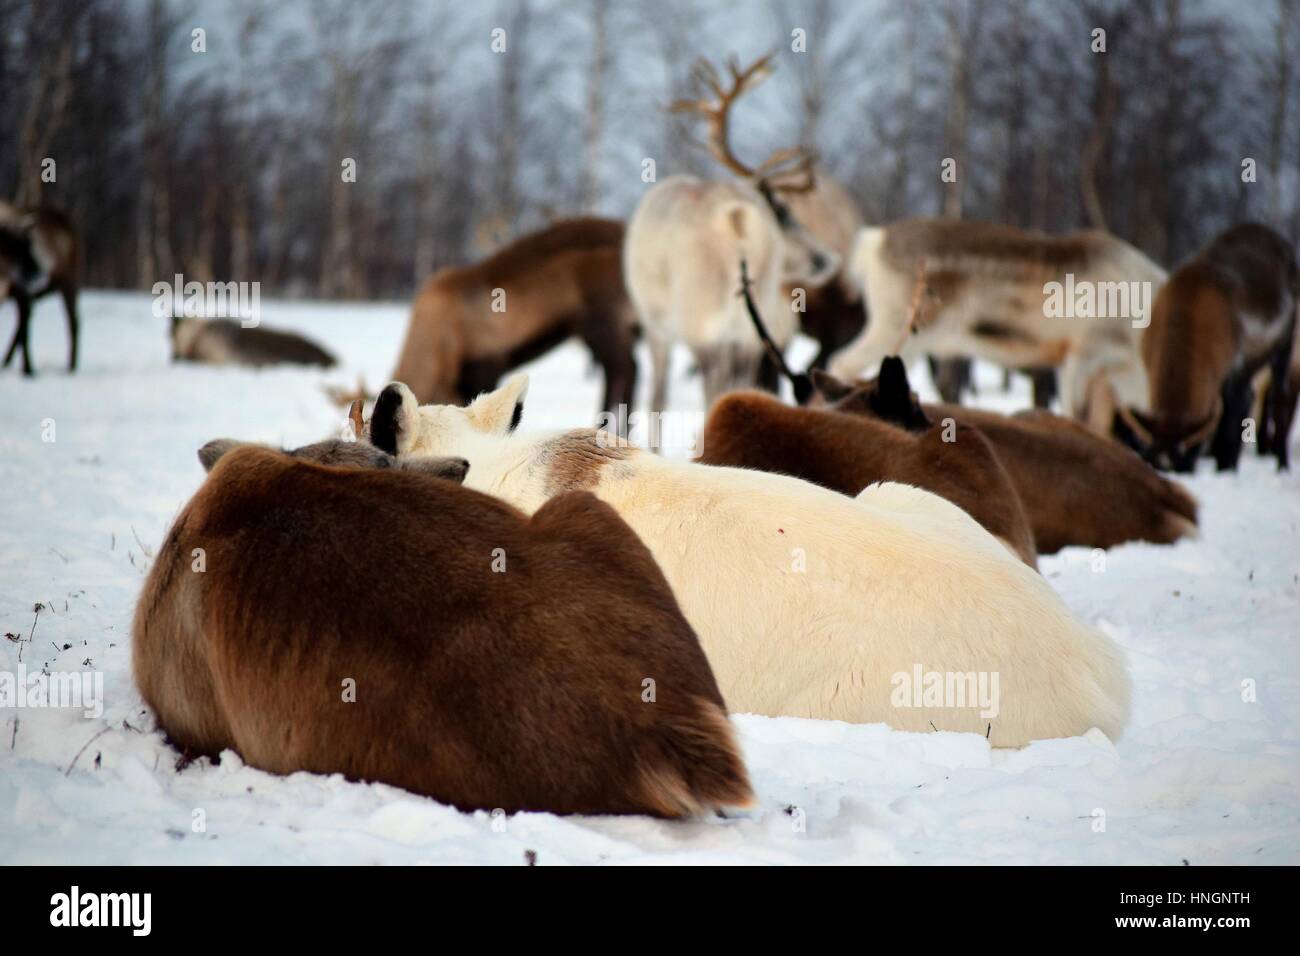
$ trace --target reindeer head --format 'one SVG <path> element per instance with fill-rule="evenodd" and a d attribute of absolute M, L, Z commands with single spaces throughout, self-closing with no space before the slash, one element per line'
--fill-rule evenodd
<path fill-rule="evenodd" d="M 1216 397 L 1213 410 L 1198 418 L 1191 418 L 1147 413 L 1131 408 L 1121 408 L 1116 412 L 1113 431 L 1116 438 L 1133 449 L 1155 468 L 1162 470 L 1189 473 L 1195 470 L 1196 463 L 1216 431 L 1222 411 L 1222 398 Z"/>
<path fill-rule="evenodd" d="M 527 373 L 513 375 L 500 389 L 480 395 L 469 406 L 433 405 L 421 407 L 410 389 L 403 383 L 392 383 L 381 392 L 376 402 L 369 426 L 370 440 L 377 447 L 400 458 L 452 454 L 486 437 L 502 437 L 513 432 L 521 420 L 528 383 Z"/>
<path fill-rule="evenodd" d="M 755 87 L 772 72 L 771 53 L 742 69 L 734 55 L 728 62 L 729 82 L 726 86 L 713 65 L 703 59 L 696 63 L 693 74 L 700 95 L 695 99 L 677 101 L 671 108 L 674 112 L 692 113 L 704 118 L 708 126 L 708 145 L 715 159 L 756 191 L 764 208 L 771 214 L 782 240 L 781 281 L 787 284 L 803 283 L 816 287 L 828 281 L 840 268 L 839 256 L 794 217 L 781 194 L 808 192 L 815 186 L 814 155 L 801 147 L 778 150 L 757 167 L 748 166 L 736 156 L 729 142 L 730 111 L 737 98 Z"/>
<path fill-rule="evenodd" d="M 364 469 L 397 469 L 425 474 L 462 483 L 470 467 L 465 459 L 452 457 L 425 458 L 407 462 L 399 462 L 391 455 L 366 442 L 330 439 L 284 452 L 293 458 L 331 466 Z M 227 438 L 211 440 L 199 449 L 198 456 L 204 470 L 210 472 L 220 459 L 233 450 L 249 443 Z"/>

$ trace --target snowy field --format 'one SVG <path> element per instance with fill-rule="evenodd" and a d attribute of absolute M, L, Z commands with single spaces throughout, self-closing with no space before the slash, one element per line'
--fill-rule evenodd
<path fill-rule="evenodd" d="M 1082 549 L 1043 559 L 1041 569 L 1077 614 L 1109 632 L 1127 652 L 1134 683 L 1134 710 L 1127 733 L 1114 744 L 1099 734 L 1036 743 L 1021 751 L 992 751 L 979 735 L 901 733 L 882 726 L 740 716 L 735 719 L 760 802 L 747 815 L 680 824 L 636 818 L 466 814 L 393 788 L 301 774 L 282 779 L 245 767 L 234 754 L 180 768 L 131 683 L 129 621 L 145 570 L 168 525 L 203 478 L 194 451 L 211 437 L 228 436 L 293 446 L 334 434 L 343 422 L 322 384 L 382 386 L 394 364 L 407 306 L 263 302 L 263 324 L 304 330 L 343 357 L 342 369 L 253 371 L 170 365 L 164 323 L 151 315 L 149 295 L 90 293 L 83 296 L 82 370 L 68 378 L 63 315 L 52 301 L 39 305 L 32 335 L 40 377 L 24 381 L 12 368 L 0 375 L 0 673 L 42 669 L 103 674 L 102 715 L 67 709 L 0 709 L 0 863 L 523 863 L 531 850 L 539 863 L 1300 863 L 1300 479 L 1247 454 L 1240 474 L 1221 476 L 1205 469 L 1188 483 L 1202 504 L 1202 539 L 1172 547 L 1129 545 L 1110 551 L 1101 570 Z M 571 343 L 535 363 L 523 428 L 592 425 L 601 383 L 580 346 Z M 672 407 L 699 410 L 699 387 L 679 354 L 673 382 Z M 1012 396 L 984 393 L 986 402 L 1008 408 L 1027 402 L 1023 381 Z M 6 345 L 13 321 L 11 306 L 0 312 L 0 332 Z M 992 387 L 1001 374 L 981 368 L 981 382 Z"/>

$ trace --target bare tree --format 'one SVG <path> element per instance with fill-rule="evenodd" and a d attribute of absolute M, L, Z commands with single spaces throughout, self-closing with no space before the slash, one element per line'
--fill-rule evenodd
<path fill-rule="evenodd" d="M 584 142 L 584 157 L 581 192 L 583 210 L 594 211 L 599 205 L 602 197 L 601 178 L 602 149 L 605 135 L 606 93 L 610 69 L 610 0 L 590 0 L 592 46 L 586 86 L 586 124 Z"/>
<path fill-rule="evenodd" d="M 42 192 L 42 164 L 49 155 L 51 144 L 67 118 L 72 90 L 74 55 L 82 21 L 87 9 L 87 3 L 66 3 L 62 4 L 34 4 L 29 7 L 25 23 L 24 54 L 24 71 L 27 75 L 24 116 L 19 139 L 21 169 L 16 200 L 22 204 L 34 204 L 40 200 Z"/>

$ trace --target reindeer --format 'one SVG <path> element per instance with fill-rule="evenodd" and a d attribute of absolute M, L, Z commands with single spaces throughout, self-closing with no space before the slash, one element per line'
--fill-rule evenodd
<path fill-rule="evenodd" d="M 794 219 L 835 255 L 840 267 L 831 279 L 818 286 L 786 283 L 784 287 L 785 302 L 803 305 L 797 314 L 800 330 L 818 342 L 818 351 L 808 368 L 824 368 L 832 355 L 853 340 L 861 331 L 866 320 L 861 289 L 845 267 L 850 260 L 853 245 L 865 221 L 857 202 L 845 185 L 819 166 L 814 168 L 811 188 L 800 188 L 805 184 L 796 177 L 778 175 L 772 178 L 773 189 L 785 203 Z"/>
<path fill-rule="evenodd" d="M 260 327 L 245 327 L 239 322 L 229 319 L 215 319 L 183 318 L 173 315 L 170 334 L 173 360 L 225 365 L 234 364 L 256 367 L 281 364 L 297 364 L 332 368 L 337 362 L 332 354 L 309 339 L 294 332 Z"/>
<path fill-rule="evenodd" d="M 931 491 L 963 509 L 1015 556 L 1030 567 L 1036 567 L 1036 547 L 1027 516 L 1009 476 L 987 440 L 974 428 L 965 425 L 947 429 L 937 423 L 917 434 L 884 420 L 843 415 L 829 409 L 790 407 L 768 393 L 739 391 L 726 394 L 712 408 L 703 432 L 699 462 L 708 465 L 755 469 L 794 476 L 852 497 L 870 485 L 882 482 L 898 482 Z M 882 364 L 882 380 L 902 369 L 896 358 Z M 905 371 L 898 385 L 907 390 Z"/>
<path fill-rule="evenodd" d="M 1054 236 L 988 223 L 912 218 L 886 226 L 861 230 L 849 268 L 863 285 L 871 321 L 865 331 L 832 359 L 828 368 L 836 378 L 849 379 L 864 370 L 873 373 L 884 356 L 898 354 L 906 360 L 920 354 L 981 357 L 1012 368 L 1061 366 L 1061 397 L 1066 413 L 1083 421 L 1100 434 L 1110 434 L 1117 407 L 1146 405 L 1146 375 L 1138 351 L 1141 331 L 1150 320 L 1149 290 L 1164 281 L 1165 272 L 1135 248 L 1104 232 L 1090 231 Z M 928 304 L 920 321 L 909 325 L 907 307 L 918 277 L 926 284 Z"/>
<path fill-rule="evenodd" d="M 772 335 L 783 347 L 796 331 L 797 317 L 780 290 L 785 282 L 818 286 L 830 279 L 839 265 L 833 253 L 796 220 L 773 186 L 779 176 L 785 192 L 811 189 L 813 182 L 813 157 L 800 149 L 779 150 L 756 168 L 744 164 L 729 145 L 729 116 L 735 101 L 771 74 L 770 54 L 743 69 L 734 57 L 729 63 L 730 82 L 725 86 L 714 67 L 702 61 L 695 67 L 695 79 L 708 96 L 673 104 L 674 111 L 697 113 L 708 121 L 710 148 L 715 158 L 738 178 L 732 182 L 706 182 L 690 176 L 673 176 L 656 185 L 641 200 L 629 224 L 624 251 L 624 273 L 628 290 L 651 349 L 654 368 L 652 412 L 664 410 L 670 354 L 673 343 L 683 341 L 692 351 L 703 376 L 707 406 L 732 385 L 753 385 L 759 378 L 764 355 L 735 296 L 738 260 L 748 260 L 761 304 L 772 317 Z"/>
<path fill-rule="evenodd" d="M 327 442 L 291 453 L 219 440 L 204 447 L 200 458 L 212 472 L 168 532 L 139 598 L 133 625 L 133 663 L 137 686 L 173 745 L 194 756 L 233 749 L 250 765 L 279 775 L 303 771 L 390 784 L 468 810 L 635 813 L 675 818 L 749 803 L 753 796 L 737 742 L 708 662 L 649 551 L 609 507 L 583 491 L 559 496 L 529 518 L 495 498 L 461 487 L 465 461 L 437 458 L 423 474 L 363 443 Z"/>
<path fill-rule="evenodd" d="M 1069 545 L 1105 549 L 1134 539 L 1163 545 L 1197 535 L 1197 502 L 1181 485 L 1163 478 L 1132 451 L 1072 420 L 1040 409 L 1009 415 L 950 404 L 921 404 L 914 395 L 902 402 L 897 387 L 881 388 L 877 380 L 846 383 L 821 370 L 812 371 L 811 384 L 833 412 L 886 421 L 922 433 L 937 425 L 974 428 L 989 442 L 1008 475 L 1023 506 L 1039 553 L 1052 554 Z"/>
<path fill-rule="evenodd" d="M 575 334 L 582 338 L 605 374 L 604 411 L 617 414 L 619 405 L 632 406 L 636 374 L 634 354 L 635 319 L 622 282 L 620 253 L 625 227 L 615 220 L 586 217 L 562 220 L 510 244 L 472 266 L 442 268 L 426 282 L 416 298 L 394 376 L 409 385 L 423 402 L 465 401 L 494 386 L 504 373 L 541 355 Z"/>
<path fill-rule="evenodd" d="M 34 375 L 29 346 L 29 330 L 33 303 L 48 294 L 58 292 L 63 300 L 69 331 L 69 372 L 76 371 L 78 355 L 79 319 L 77 308 L 77 280 L 79 244 L 75 228 L 67 215 L 48 205 L 22 210 L 0 200 L 0 306 L 8 297 L 14 300 L 19 315 L 14 335 L 5 355 L 3 366 L 8 367 L 17 351 L 21 350 L 22 371 L 25 376 Z"/>
<path fill-rule="evenodd" d="M 1121 408 L 1121 436 L 1156 466 L 1190 473 L 1203 450 L 1209 445 L 1220 471 L 1237 467 L 1245 418 L 1251 414 L 1255 375 L 1266 367 L 1279 387 L 1270 389 L 1263 435 L 1282 469 L 1289 465 L 1288 437 L 1297 397 L 1289 375 L 1300 294 L 1300 273 L 1293 244 L 1270 228 L 1247 222 L 1226 230 L 1175 271 L 1156 296 L 1151 324 L 1141 344 L 1150 390 L 1144 408 Z"/>
<path fill-rule="evenodd" d="M 877 419 L 855 419 L 823 409 L 788 407 L 768 394 L 736 391 L 723 396 L 712 408 L 704 429 L 699 463 L 761 470 L 792 475 L 853 497 L 868 485 L 889 480 L 927 489 L 961 507 L 1027 565 L 1036 568 L 1035 542 L 1023 506 L 995 452 L 976 428 L 932 426 L 917 406 L 901 360 L 886 358 L 871 401 L 883 411 Z M 802 405 L 816 394 L 807 374 L 793 374 L 767 331 L 751 292 L 746 263 L 741 262 L 742 295 L 755 329 L 775 364 L 791 381 L 797 401 Z"/>
<path fill-rule="evenodd" d="M 372 443 L 401 459 L 454 454 L 470 462 L 466 484 L 540 515 L 567 491 L 588 489 L 625 519 L 653 554 L 698 636 L 730 707 L 743 712 L 889 724 L 901 730 L 977 732 L 999 747 L 1019 747 L 1034 739 L 1079 734 L 1094 726 L 1115 737 L 1126 721 L 1129 690 L 1122 654 L 1106 636 L 1076 620 L 1050 586 L 956 505 L 926 491 L 896 483 L 871 484 L 854 499 L 787 475 L 669 460 L 594 429 L 528 434 L 518 432 L 528 376 L 520 373 L 467 407 L 419 406 L 408 388 L 395 382 L 380 394 L 369 426 Z M 898 674 L 910 674 L 918 664 L 944 673 L 998 673 L 1001 687 L 998 714 L 988 715 L 977 706 L 936 706 L 897 700 Z"/>

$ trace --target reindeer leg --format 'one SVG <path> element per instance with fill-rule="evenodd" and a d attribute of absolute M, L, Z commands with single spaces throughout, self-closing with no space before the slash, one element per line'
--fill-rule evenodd
<path fill-rule="evenodd" d="M 64 303 L 69 332 L 69 372 L 75 372 L 77 367 L 79 330 L 79 318 L 77 310 L 76 289 L 72 283 L 66 282 L 61 285 L 60 290 Z"/>
<path fill-rule="evenodd" d="M 660 333 L 647 330 L 646 337 L 651 352 L 653 381 L 651 404 L 651 412 L 656 415 L 662 413 L 666 407 L 667 387 L 670 368 L 672 343 Z"/>
<path fill-rule="evenodd" d="M 18 312 L 18 321 L 14 336 L 6 355 L 4 362 L 4 367 L 8 367 L 17 349 L 22 351 L 22 371 L 25 376 L 32 376 L 34 372 L 31 362 L 29 346 L 29 330 L 31 314 L 31 302 L 25 294 L 15 293 L 14 299 Z"/>
<path fill-rule="evenodd" d="M 1279 470 L 1289 470 L 1289 435 L 1295 414 L 1297 402 L 1300 397 L 1300 380 L 1290 375 L 1290 348 L 1279 348 L 1272 361 L 1269 397 L 1264 413 L 1269 423 L 1268 433 L 1271 452 L 1277 456 Z"/>
<path fill-rule="evenodd" d="M 963 389 L 970 388 L 972 380 L 972 364 L 970 359 L 950 357 L 940 359 L 931 355 L 927 357 L 932 379 L 944 402 L 953 405 L 960 404 Z"/>
<path fill-rule="evenodd" d="M 873 319 L 863 334 L 833 356 L 829 364 L 829 370 L 832 375 L 846 381 L 861 377 L 873 377 L 877 374 L 880 362 L 887 356 L 894 353 L 900 346 L 900 340 L 906 336 L 905 325 L 901 323 L 888 323 Z"/>
<path fill-rule="evenodd" d="M 1250 415 L 1253 395 L 1252 385 L 1249 376 L 1241 379 L 1231 379 L 1222 387 L 1223 407 L 1219 424 L 1212 441 L 1212 450 L 1218 471 L 1236 470 L 1242 448 L 1242 436 L 1241 431 L 1244 419 Z"/>
<path fill-rule="evenodd" d="M 579 325 L 579 334 L 602 369 L 604 378 L 604 391 L 602 411 L 614 416 L 615 421 L 624 420 L 632 411 L 637 373 L 634 351 L 634 331 L 621 321 L 618 315 L 601 314 Z"/>
<path fill-rule="evenodd" d="M 1030 373 L 1033 389 L 1033 402 L 1035 408 L 1048 409 L 1057 395 L 1057 383 L 1056 370 L 1053 366 L 1032 368 Z"/>
<path fill-rule="evenodd" d="M 725 383 L 732 377 L 732 371 L 729 351 L 726 346 L 707 346 L 694 349 L 695 358 L 703 380 L 705 413 L 711 409 L 715 401 L 725 390 Z"/>
<path fill-rule="evenodd" d="M 6 352 L 2 367 L 6 368 L 10 365 L 21 339 L 21 327 L 22 323 L 21 312 L 15 299 L 15 306 L 18 314 L 13 336 L 10 344 Z"/>

